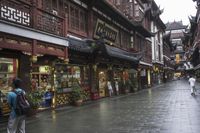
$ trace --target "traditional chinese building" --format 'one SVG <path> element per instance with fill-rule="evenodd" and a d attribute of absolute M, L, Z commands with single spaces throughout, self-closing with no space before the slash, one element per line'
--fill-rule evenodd
<path fill-rule="evenodd" d="M 138 73 L 138 78 L 139 88 L 146 88 L 151 85 L 151 74 L 150 72 L 152 68 L 152 63 L 151 65 L 152 59 L 151 45 L 151 41 L 150 37 L 154 35 L 151 32 L 150 19 L 146 14 L 146 5 L 147 1 L 135 0 L 129 1 L 125 1 L 121 0 L 115 1 L 110 0 L 110 2 L 112 2 L 115 8 L 116 8 L 122 12 L 131 22 L 136 24 L 139 29 L 145 31 L 146 33 L 150 33 L 149 34 L 147 37 L 145 34 L 141 34 L 141 32 L 135 31 L 131 38 L 132 43 L 132 47 L 130 47 L 130 50 L 133 52 L 139 52 L 143 55 L 141 60 L 139 64 Z"/>
<path fill-rule="evenodd" d="M 190 21 L 190 27 L 188 31 L 184 34 L 184 44 L 186 52 L 185 55 L 187 62 L 186 62 L 188 66 L 187 72 L 190 74 L 196 74 L 198 81 L 200 77 L 200 61 L 199 50 L 200 42 L 199 44 L 200 34 L 200 24 L 199 20 L 200 8 L 200 1 L 198 0 L 192 0 L 195 1 L 197 4 L 197 11 L 195 16 L 191 16 L 189 19 Z"/>
<path fill-rule="evenodd" d="M 54 93 L 53 103 L 52 107 L 56 107 L 68 104 L 68 98 L 74 79 L 79 82 L 83 89 L 87 91 L 89 95 L 88 99 L 94 99 L 108 96 L 107 81 L 111 81 L 115 95 L 116 91 L 114 81 L 119 82 L 119 93 L 124 93 L 137 90 L 141 85 L 136 84 L 143 78 L 147 79 L 147 69 L 145 62 L 151 63 L 151 53 L 145 52 L 151 50 L 151 42 L 147 38 L 151 38 L 150 25 L 145 28 L 144 23 L 140 23 L 139 18 L 137 18 L 137 22 L 129 19 L 108 1 L 65 0 L 43 0 L 39 1 L 35 0 L 27 0 L 29 1 L 20 0 L 16 1 L 6 0 L 1 1 L 0 32 L 0 65 L 1 91 L 6 94 L 9 90 L 11 79 L 16 76 L 21 78 L 25 82 L 24 87 L 28 91 L 38 91 L 40 92 L 50 90 Z M 142 64 L 138 70 L 138 65 L 143 54 Z M 144 9 L 144 5 L 140 2 L 140 6 Z M 132 4 L 138 6 L 139 2 Z M 149 84 L 146 79 L 144 84 Z M 133 14 L 138 17 L 138 13 Z M 141 71 L 139 74 L 137 70 Z"/>
<path fill-rule="evenodd" d="M 155 36 L 151 38 L 152 52 L 152 63 L 153 67 L 152 74 L 152 80 L 153 84 L 159 84 L 163 82 L 163 76 L 164 72 L 163 67 L 164 67 L 163 50 L 164 52 L 163 47 L 164 47 L 163 38 L 166 26 L 165 25 L 161 19 L 160 16 L 162 13 L 163 12 L 157 5 L 154 1 L 152 1 L 146 6 L 148 7 L 147 10 L 149 12 L 147 12 L 151 20 L 151 32 L 154 33 Z"/>
<path fill-rule="evenodd" d="M 184 54 L 185 56 L 184 46 L 182 41 L 184 37 L 184 33 L 186 32 L 187 26 L 185 25 L 183 25 L 182 21 L 173 21 L 175 22 L 170 22 L 166 24 L 166 33 L 171 33 L 171 36 L 170 36 L 173 47 L 175 48 L 174 51 L 173 55 L 176 63 L 176 76 L 179 76 L 184 73 L 184 69 L 185 69 L 184 65 L 185 61 Z"/>
<path fill-rule="evenodd" d="M 11 90 L 11 85 L 13 77 L 20 77 L 23 81 L 23 87 L 27 92 L 34 91 L 46 91 L 48 88 L 55 92 L 54 78 L 53 71 L 55 64 L 59 62 L 64 64 L 69 61 L 68 54 L 68 41 L 66 38 L 67 25 L 66 24 L 66 16 L 57 11 L 57 9 L 65 8 L 63 2 L 63 6 L 59 7 L 55 2 L 52 7 L 48 6 L 49 2 L 44 0 L 39 2 L 35 0 L 18 0 L 14 1 L 8 0 L 3 0 L 0 2 L 1 6 L 0 13 L 1 11 L 0 20 L 0 75 L 1 81 L 0 87 L 3 94 L 1 98 L 1 102 L 5 103 L 5 96 L 7 92 Z M 53 102 L 55 105 L 55 98 Z"/>
<path fill-rule="evenodd" d="M 163 80 L 164 82 L 171 81 L 173 79 L 175 70 L 174 71 L 174 66 L 175 64 L 173 60 L 171 59 L 171 55 L 173 51 L 172 42 L 171 44 L 170 35 L 171 35 L 170 32 L 168 34 L 164 34 L 163 37 L 163 53 L 164 67 Z"/>

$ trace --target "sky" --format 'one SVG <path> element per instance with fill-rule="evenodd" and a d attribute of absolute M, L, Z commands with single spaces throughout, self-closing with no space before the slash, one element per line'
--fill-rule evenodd
<path fill-rule="evenodd" d="M 162 15 L 161 14 L 161 19 L 162 19 L 164 23 L 176 21 L 181 21 L 181 19 L 184 25 L 188 25 L 189 24 L 189 20 L 188 17 L 192 15 L 193 16 L 197 15 L 196 14 L 196 2 L 193 2 L 193 0 L 155 0 L 155 1 L 160 8 L 163 9 L 164 7 L 164 11 Z"/>

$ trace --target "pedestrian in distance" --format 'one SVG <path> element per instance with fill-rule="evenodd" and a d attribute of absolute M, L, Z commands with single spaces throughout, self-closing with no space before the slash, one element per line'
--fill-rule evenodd
<path fill-rule="evenodd" d="M 22 82 L 21 79 L 17 78 L 15 78 L 14 80 L 13 78 L 12 87 L 13 87 L 11 92 L 9 92 L 7 96 L 8 102 L 9 105 L 11 110 L 8 122 L 7 131 L 7 133 L 25 133 L 25 117 L 27 116 L 23 115 L 18 115 L 17 111 L 16 110 L 18 93 L 21 93 L 25 95 L 25 92 L 22 88 L 21 90 L 21 86 Z"/>
<path fill-rule="evenodd" d="M 110 98 L 111 97 L 113 93 L 113 89 L 110 81 L 107 82 L 107 83 L 109 94 Z"/>
<path fill-rule="evenodd" d="M 115 83 L 116 95 L 119 95 L 119 85 L 117 80 L 116 79 Z"/>
<path fill-rule="evenodd" d="M 196 78 L 195 80 L 194 76 L 190 75 L 190 77 L 188 81 L 189 81 L 191 91 L 191 95 L 195 95 L 194 96 L 196 95 L 196 90 L 195 86 Z"/>

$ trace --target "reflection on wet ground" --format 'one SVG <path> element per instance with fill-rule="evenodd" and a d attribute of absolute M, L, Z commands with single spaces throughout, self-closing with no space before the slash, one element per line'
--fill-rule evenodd
<path fill-rule="evenodd" d="M 177 81 L 173 81 L 170 83 L 164 84 L 154 88 L 146 90 L 143 90 L 135 94 L 130 94 L 126 96 L 122 96 L 118 97 L 108 98 L 79 107 L 74 108 L 74 107 L 61 110 L 59 109 L 52 112 L 49 111 L 40 113 L 34 118 L 28 121 L 27 128 L 27 133 L 200 133 L 200 94 L 198 93 L 196 97 L 191 96 L 189 86 L 187 82 L 183 80 L 179 80 Z"/>

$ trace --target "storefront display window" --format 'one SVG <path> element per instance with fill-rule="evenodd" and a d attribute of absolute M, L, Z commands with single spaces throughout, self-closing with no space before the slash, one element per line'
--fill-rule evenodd
<path fill-rule="evenodd" d="M 7 96 L 6 98 L 7 93 L 13 88 L 11 86 L 13 78 L 16 77 L 17 77 L 18 65 L 18 61 L 17 59 L 7 58 L 0 58 L 0 110 L 2 109 L 2 113 L 9 113 L 9 107 L 7 103 Z M 2 115 L 1 112 L 0 113 L 0 115 Z"/>
<path fill-rule="evenodd" d="M 0 58 L 0 91 L 4 94 L 5 94 L 12 89 L 11 87 L 12 79 L 17 76 L 18 65 L 18 61 L 17 59 L 5 58 Z"/>
<path fill-rule="evenodd" d="M 55 88 L 57 92 L 57 93 L 70 92 L 71 90 L 71 89 L 73 82 L 77 82 L 77 80 L 80 84 L 81 82 L 81 71 L 79 66 L 72 66 L 60 65 L 56 65 L 55 68 L 54 80 Z"/>
<path fill-rule="evenodd" d="M 52 79 L 51 72 L 51 67 L 49 66 L 45 65 L 43 66 L 33 66 L 32 75 L 32 90 L 34 91 L 38 90 L 43 91 L 45 91 L 52 88 L 52 84 L 51 83 Z"/>

